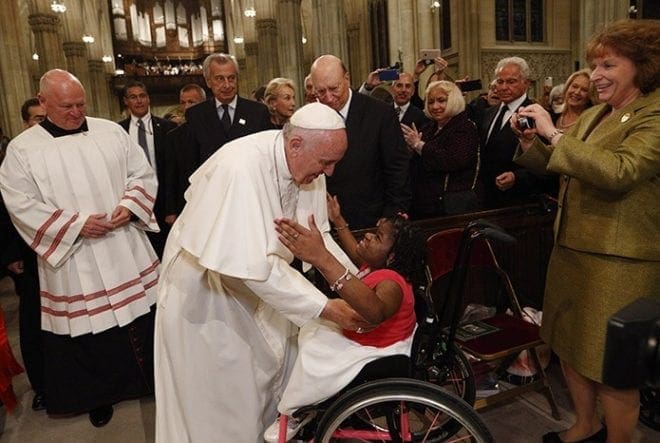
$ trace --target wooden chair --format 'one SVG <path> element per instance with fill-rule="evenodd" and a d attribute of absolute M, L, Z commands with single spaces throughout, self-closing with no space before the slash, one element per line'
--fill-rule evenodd
<path fill-rule="evenodd" d="M 428 264 L 431 281 L 431 292 L 441 323 L 449 328 L 449 341 L 453 340 L 462 350 L 484 362 L 497 362 L 501 375 L 522 350 L 527 350 L 538 374 L 537 380 L 476 400 L 475 408 L 480 409 L 534 390 L 542 392 L 547 398 L 554 418 L 560 420 L 560 415 L 546 373 L 540 363 L 536 347 L 543 343 L 539 336 L 539 327 L 524 320 L 522 311 L 509 276 L 499 265 L 488 237 L 515 240 L 496 226 L 481 220 L 484 224 L 481 229 L 470 224 L 466 229 L 459 228 L 443 230 L 432 235 L 427 241 L 429 252 Z M 481 321 L 492 327 L 496 331 L 470 339 L 460 340 L 456 337 L 456 331 L 465 307 L 470 300 L 498 308 L 496 314 Z M 514 315 L 504 314 L 508 307 Z M 486 277 L 480 281 L 474 277 Z"/>

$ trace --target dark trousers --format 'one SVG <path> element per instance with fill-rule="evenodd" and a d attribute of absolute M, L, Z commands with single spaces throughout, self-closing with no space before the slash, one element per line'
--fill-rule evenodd
<path fill-rule="evenodd" d="M 41 327 L 40 296 L 38 273 L 35 253 L 26 246 L 21 252 L 24 260 L 24 272 L 19 275 L 12 275 L 19 298 L 19 335 L 21 352 L 24 365 L 29 381 L 35 394 L 42 395 L 44 390 L 44 365 L 43 340 Z"/>

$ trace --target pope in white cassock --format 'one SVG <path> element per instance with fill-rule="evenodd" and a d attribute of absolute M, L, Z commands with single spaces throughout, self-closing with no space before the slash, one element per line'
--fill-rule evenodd
<path fill-rule="evenodd" d="M 148 394 L 153 390 L 152 333 L 159 263 L 144 230 L 158 231 L 152 211 L 157 185 L 155 175 L 140 147 L 115 123 L 85 116 L 85 92 L 78 79 L 66 71 L 56 69 L 47 72 L 41 79 L 39 99 L 47 114 L 47 119 L 17 136 L 10 144 L 0 171 L 0 185 L 4 201 L 18 232 L 38 256 L 38 264 L 45 367 L 45 400 L 48 414 L 66 414 L 90 412 L 90 419 L 95 426 L 104 426 L 112 416 L 112 403 Z"/>
<path fill-rule="evenodd" d="M 328 248 L 352 271 L 357 271 L 331 237 L 327 217 L 325 175 L 330 175 L 345 152 L 347 144 L 343 120 L 334 110 L 319 103 L 311 103 L 299 109 L 282 131 L 266 131 L 235 140 L 216 152 L 191 177 L 184 210 L 173 226 L 165 249 L 161 279 L 159 283 L 155 338 L 156 380 L 156 441 L 161 442 L 262 442 L 262 431 L 277 417 L 276 407 L 295 358 L 296 337 L 299 326 L 320 317 L 354 330 L 367 324 L 341 299 L 329 300 L 296 270 L 289 266 L 294 256 L 278 239 L 273 220 L 283 217 L 294 218 L 306 226 L 309 215 L 313 213 Z"/>

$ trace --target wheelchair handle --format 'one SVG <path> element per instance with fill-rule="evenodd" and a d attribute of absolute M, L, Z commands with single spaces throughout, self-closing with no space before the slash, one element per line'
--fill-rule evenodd
<path fill-rule="evenodd" d="M 477 219 L 467 223 L 466 230 L 478 229 L 489 228 L 500 231 L 501 232 L 505 232 L 503 228 L 496 224 L 487 220 L 483 219 Z"/>
<path fill-rule="evenodd" d="M 517 239 L 500 229 L 496 229 L 489 227 L 485 227 L 480 229 L 476 233 L 484 237 L 504 243 L 512 244 L 517 242 Z"/>

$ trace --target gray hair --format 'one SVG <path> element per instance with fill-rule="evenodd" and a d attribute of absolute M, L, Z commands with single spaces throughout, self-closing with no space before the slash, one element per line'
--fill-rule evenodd
<path fill-rule="evenodd" d="M 215 63 L 224 64 L 231 63 L 234 65 L 237 75 L 239 73 L 239 69 L 238 64 L 234 56 L 228 54 L 222 53 L 213 53 L 206 57 L 203 63 L 203 74 L 206 80 L 210 75 L 210 67 L 211 63 Z"/>
<path fill-rule="evenodd" d="M 520 57 L 514 56 L 501 59 L 494 70 L 496 77 L 502 69 L 506 66 L 511 64 L 516 65 L 519 67 L 521 73 L 522 79 L 530 79 L 530 70 L 526 60 Z"/>
<path fill-rule="evenodd" d="M 202 98 L 202 100 L 206 100 L 206 91 L 199 85 L 194 83 L 190 83 L 185 85 L 180 89 L 180 93 L 189 91 L 194 90 L 198 92 L 198 93 Z"/>

